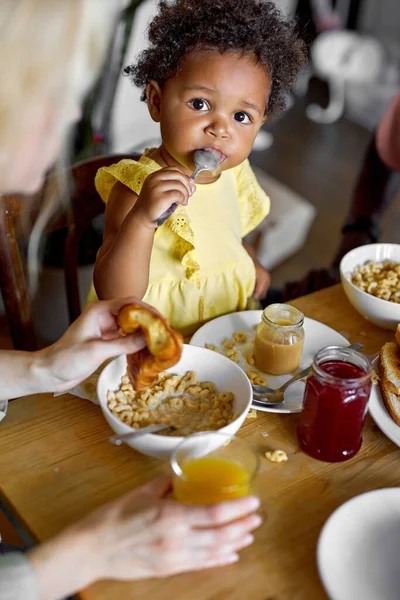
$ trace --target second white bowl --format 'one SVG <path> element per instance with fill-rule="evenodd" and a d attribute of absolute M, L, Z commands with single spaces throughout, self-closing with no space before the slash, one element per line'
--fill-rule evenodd
<path fill-rule="evenodd" d="M 388 260 L 400 263 L 400 244 L 385 244 L 372 244 L 353 249 L 343 257 L 340 266 L 340 272 L 342 284 L 347 297 L 356 310 L 369 321 L 380 327 L 391 330 L 395 330 L 400 321 L 400 304 L 378 298 L 361 290 L 351 282 L 351 274 L 357 266 L 362 265 L 368 261 L 380 262 Z"/>

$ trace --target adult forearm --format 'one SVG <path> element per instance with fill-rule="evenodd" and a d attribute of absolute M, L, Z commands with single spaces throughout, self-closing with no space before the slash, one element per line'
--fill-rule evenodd
<path fill-rule="evenodd" d="M 55 600 L 69 596 L 86 587 L 96 580 L 101 574 L 94 572 L 93 567 L 96 563 L 93 559 L 96 550 L 90 536 L 71 528 L 51 540 L 40 545 L 28 553 L 28 557 L 35 573 L 40 600 Z"/>
<path fill-rule="evenodd" d="M 48 357 L 47 352 L 43 351 L 31 352 L 5 350 L 0 352 L 0 400 L 5 400 L 35 393 L 51 391 L 51 383 L 48 371 Z"/>
<path fill-rule="evenodd" d="M 125 220 L 107 252 L 96 263 L 94 274 L 94 284 L 98 297 L 103 300 L 128 296 L 135 296 L 141 299 L 144 295 L 148 285 L 150 261 L 154 238 L 154 230 L 145 227 L 132 212 Z"/>

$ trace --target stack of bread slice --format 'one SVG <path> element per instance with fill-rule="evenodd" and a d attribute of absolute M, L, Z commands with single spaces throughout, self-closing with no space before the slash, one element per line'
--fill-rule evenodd
<path fill-rule="evenodd" d="M 381 348 L 380 355 L 380 388 L 383 400 L 390 415 L 397 425 L 400 426 L 400 325 L 398 325 L 395 336 L 396 342 L 388 342 Z"/>

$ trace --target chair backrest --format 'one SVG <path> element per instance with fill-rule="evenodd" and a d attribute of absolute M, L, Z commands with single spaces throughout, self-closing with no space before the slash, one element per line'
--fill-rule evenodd
<path fill-rule="evenodd" d="M 111 165 L 124 158 L 138 159 L 138 156 L 126 155 L 110 155 L 91 158 L 73 165 L 71 172 L 73 183 L 73 188 L 71 198 L 71 217 L 66 242 L 64 260 L 64 270 L 68 309 L 70 322 L 74 321 L 79 315 L 81 310 L 79 290 L 78 265 L 79 248 L 83 235 L 95 218 L 104 212 L 105 206 L 95 188 L 94 181 L 97 170 L 102 167 Z"/>

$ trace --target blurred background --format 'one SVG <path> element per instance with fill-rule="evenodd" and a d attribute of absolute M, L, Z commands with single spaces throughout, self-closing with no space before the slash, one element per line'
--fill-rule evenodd
<path fill-rule="evenodd" d="M 400 90 L 400 2 L 393 0 L 276 0 L 276 4 L 289 15 L 297 16 L 300 30 L 309 47 L 310 62 L 300 75 L 292 95 L 287 98 L 287 109 L 276 121 L 267 124 L 257 139 L 250 159 L 261 184 L 271 197 L 273 211 L 252 237 L 259 259 L 271 273 L 274 287 L 281 287 L 287 282 L 301 279 L 311 269 L 329 267 L 339 243 L 342 227 L 351 202 L 353 190 L 363 163 L 364 156 L 375 129 L 391 100 Z M 105 155 L 134 155 L 160 143 L 159 128 L 149 117 L 146 104 L 140 101 L 139 93 L 122 74 L 123 69 L 145 46 L 146 28 L 156 9 L 156 0 L 125 0 L 125 8 L 120 17 L 101 76 L 86 100 L 83 116 L 71 139 L 73 164 Z M 67 327 L 69 317 L 64 277 L 65 244 L 71 220 L 54 218 L 48 228 L 40 253 L 42 268 L 39 289 L 30 303 L 37 342 L 39 346 L 57 339 Z M 102 239 L 103 216 L 99 214 L 84 233 L 79 246 L 79 291 L 82 305 L 90 283 L 94 260 Z M 379 241 L 398 241 L 400 230 L 400 198 L 398 194 L 384 214 Z M 29 226 L 16 211 L 12 225 L 21 255 L 25 256 Z M 0 348 L 13 347 L 4 306 L 0 306 Z M 63 198 L 64 205 L 68 216 L 68 198 Z"/>

